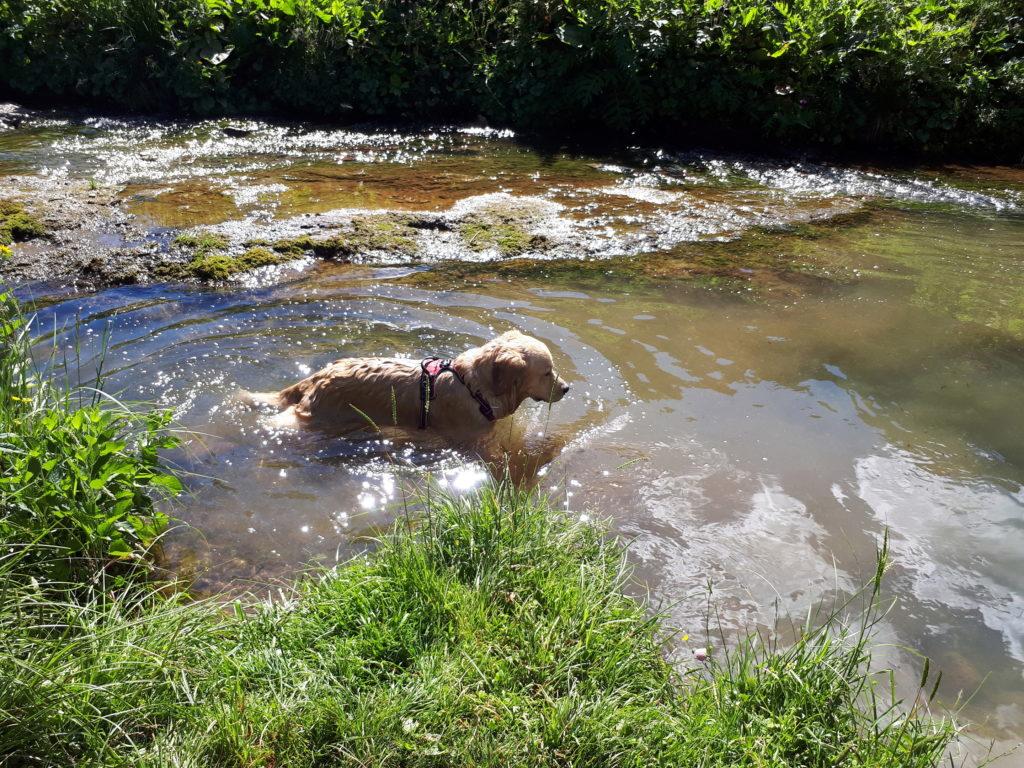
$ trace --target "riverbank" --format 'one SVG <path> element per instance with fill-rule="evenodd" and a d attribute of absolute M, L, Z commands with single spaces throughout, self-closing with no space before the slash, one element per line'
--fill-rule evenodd
<path fill-rule="evenodd" d="M 39 4 L 13 0 L 0 8 L 0 96 L 183 115 L 272 114 L 347 121 L 380 118 L 465 122 L 475 119 L 547 136 L 583 135 L 664 141 L 861 149 L 1021 162 L 1020 134 L 1024 133 L 1024 16 L 1013 3 L 990 0 L 794 2 L 639 2 L 499 3 L 290 0 L 175 0 L 169 3 L 84 0 Z"/>
<path fill-rule="evenodd" d="M 157 464 L 156 450 L 173 444 L 164 415 L 132 416 L 118 407 L 80 402 L 74 390 L 53 389 L 25 365 L 26 339 L 18 309 L 5 299 L 0 381 L 11 395 L 0 408 L 4 455 L 0 520 L 0 627 L 0 759 L 43 765 L 315 765 L 327 761 L 358 765 L 718 765 L 759 764 L 935 766 L 955 733 L 949 721 L 932 719 L 926 706 L 936 684 L 925 667 L 918 699 L 889 709 L 874 683 L 866 634 L 877 619 L 877 582 L 846 608 L 799 633 L 791 646 L 757 636 L 728 648 L 696 627 L 682 635 L 623 592 L 631 578 L 622 547 L 584 517 L 555 511 L 541 498 L 493 486 L 461 499 L 437 494 L 414 505 L 365 557 L 306 576 L 272 602 L 197 600 L 150 578 L 147 553 L 165 524 L 151 500 L 181 486 Z"/>

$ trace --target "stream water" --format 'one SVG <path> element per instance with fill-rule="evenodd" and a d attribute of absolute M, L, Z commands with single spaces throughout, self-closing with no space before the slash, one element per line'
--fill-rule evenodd
<path fill-rule="evenodd" d="M 498 131 L 448 129 L 410 133 L 269 124 L 188 124 L 52 117 L 0 135 L 0 172 L 43 184 L 75 179 L 115 188 L 124 208 L 158 240 L 177 228 L 202 224 L 257 230 L 333 210 L 450 211 L 481 205 L 533 206 L 524 228 L 547 237 L 553 247 L 528 263 L 438 240 L 412 263 L 297 261 L 214 287 L 153 283 L 81 293 L 38 281 L 17 286 L 20 295 L 40 300 L 39 328 L 67 329 L 78 319 L 85 369 L 90 369 L 106 328 L 108 388 L 129 399 L 172 407 L 180 423 L 197 433 L 175 459 L 190 475 L 191 492 L 172 512 L 191 526 L 168 539 L 168 558 L 202 587 L 266 590 L 312 563 L 334 564 L 362 550 L 364 538 L 402 513 L 408 478 L 429 473 L 456 490 L 476 487 L 488 475 L 472 457 L 271 429 L 229 398 L 238 387 L 273 390 L 340 356 L 454 354 L 513 326 L 545 340 L 574 391 L 554 407 L 531 404 L 500 428 L 529 453 L 561 448 L 535 479 L 560 505 L 589 519 L 605 519 L 628 540 L 639 582 L 692 638 L 703 633 L 707 583 L 727 632 L 771 623 L 775 610 L 799 617 L 825 597 L 855 589 L 871 576 L 878 540 L 889 530 L 894 564 L 886 589 L 897 601 L 881 634 L 880 657 L 904 670 L 909 685 L 922 653 L 944 672 L 938 699 L 951 707 L 962 693 L 969 751 L 979 755 L 993 739 L 998 754 L 1024 736 L 1024 172 L 1002 168 L 880 169 L 635 149 L 611 157 L 531 148 Z M 1024 764 L 1018 753 L 996 765 Z"/>

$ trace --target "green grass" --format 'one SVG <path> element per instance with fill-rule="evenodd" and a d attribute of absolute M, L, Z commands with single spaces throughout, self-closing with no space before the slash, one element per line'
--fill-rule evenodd
<path fill-rule="evenodd" d="M 823 616 L 813 616 L 788 646 L 756 635 L 688 670 L 666 660 L 678 637 L 648 607 L 623 594 L 631 578 L 623 548 L 600 528 L 560 512 L 540 498 L 501 484 L 460 500 L 429 491 L 364 558 L 305 577 L 278 602 L 191 600 L 185 592 L 147 580 L 144 569 L 110 568 L 122 562 L 120 552 L 98 549 L 59 579 L 41 563 L 78 558 L 51 508 L 32 508 L 36 517 L 7 525 L 47 482 L 8 471 L 10 456 L 38 446 L 42 462 L 102 453 L 104 443 L 47 442 L 23 420 L 53 413 L 59 430 L 76 430 L 76 414 L 96 411 L 60 394 L 39 395 L 43 383 L 18 353 L 0 357 L 0 371 L 32 405 L 4 416 L 4 501 L 0 545 L 0 764 L 47 766 L 601 766 L 934 766 L 955 732 L 949 721 L 931 719 L 925 707 L 930 680 L 913 702 L 888 704 L 884 677 L 871 674 L 868 637 L 879 616 L 878 584 L 886 561 L 883 547 L 877 577 L 865 593 Z M 145 423 L 133 441 L 114 451 L 126 472 L 154 472 Z M 132 513 L 153 521 L 152 496 L 165 484 L 137 481 Z M 4 322 L 25 343 L 13 304 Z M 99 494 L 97 504 L 112 512 L 117 498 Z M 79 507 L 78 496 L 65 494 L 58 506 Z"/>
<path fill-rule="evenodd" d="M 534 134 L 696 140 L 714 144 L 739 141 L 758 146 L 816 146 L 1021 159 L 1020 135 L 1024 132 L 1024 13 L 1014 0 L 567 0 L 563 2 L 351 0 L 8 0 L 0 6 L 0 96 L 84 101 L 126 108 L 209 115 L 267 111 L 347 120 L 384 117 L 442 121 L 486 119 Z"/>

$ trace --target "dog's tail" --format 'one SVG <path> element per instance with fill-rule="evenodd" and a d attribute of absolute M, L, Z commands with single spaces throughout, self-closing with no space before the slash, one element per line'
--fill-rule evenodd
<path fill-rule="evenodd" d="M 304 389 L 300 386 L 301 382 L 278 392 L 250 392 L 242 389 L 236 393 L 236 399 L 240 402 L 251 407 L 265 408 L 270 407 L 282 410 L 301 401 L 304 395 Z"/>
<path fill-rule="evenodd" d="M 244 405 L 254 408 L 272 408 L 280 410 L 290 404 L 284 400 L 281 392 L 252 392 L 244 390 L 239 390 L 235 395 L 235 400 Z"/>

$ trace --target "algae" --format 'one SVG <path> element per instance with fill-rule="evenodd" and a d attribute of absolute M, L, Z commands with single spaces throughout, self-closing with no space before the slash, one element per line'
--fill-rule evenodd
<path fill-rule="evenodd" d="M 345 260 L 370 252 L 380 251 L 411 256 L 416 253 L 416 242 L 414 238 L 416 222 L 406 218 L 396 219 L 385 217 L 360 217 L 352 220 L 351 230 L 324 238 L 316 238 L 307 235 L 279 240 L 272 244 L 273 251 L 295 257 L 308 253 L 324 259 Z"/>
<path fill-rule="evenodd" d="M 46 229 L 40 220 L 26 210 L 21 203 L 8 200 L 0 200 L 0 246 L 8 246 L 13 243 L 43 237 L 46 233 Z"/>
<path fill-rule="evenodd" d="M 155 273 L 160 277 L 168 279 L 196 279 L 206 281 L 224 281 L 236 275 L 262 267 L 280 264 L 292 260 L 294 256 L 274 252 L 265 248 L 254 247 L 237 256 L 220 253 L 203 253 L 196 256 L 188 263 L 167 265 L 158 268 Z"/>

